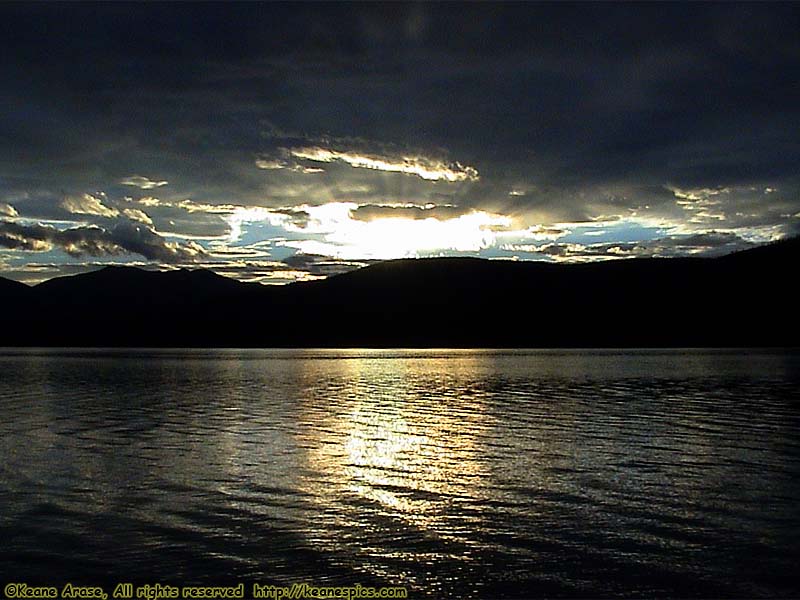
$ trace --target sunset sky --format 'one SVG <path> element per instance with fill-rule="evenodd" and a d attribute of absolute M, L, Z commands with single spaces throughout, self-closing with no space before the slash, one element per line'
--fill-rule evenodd
<path fill-rule="evenodd" d="M 388 258 L 459 255 L 553 261 L 581 261 L 636 256 L 715 255 L 800 233 L 800 9 L 798 5 L 679 4 L 365 4 L 115 5 L 0 5 L 0 275 L 30 283 L 112 264 L 203 267 L 244 280 L 277 283 L 318 277 Z"/>

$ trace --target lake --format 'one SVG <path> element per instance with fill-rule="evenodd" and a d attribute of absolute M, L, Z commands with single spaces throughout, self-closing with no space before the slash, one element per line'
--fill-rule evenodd
<path fill-rule="evenodd" d="M 702 350 L 625 351 L 605 350 L 82 350 L 0 349 L 0 572 L 4 580 L 39 585 L 85 584 L 111 586 L 122 581 L 179 585 L 290 584 L 404 586 L 412 597 L 800 597 L 800 541 L 800 354 L 794 351 Z"/>

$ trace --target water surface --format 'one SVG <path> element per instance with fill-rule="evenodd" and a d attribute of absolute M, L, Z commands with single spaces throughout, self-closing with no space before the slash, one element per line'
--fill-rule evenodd
<path fill-rule="evenodd" d="M 223 585 L 249 583 L 408 586 L 412 597 L 657 596 L 800 596 L 796 573 L 800 549 L 800 354 L 784 351 L 482 351 L 422 350 L 4 350 L 0 352 L 0 573 L 5 580 L 58 585 L 66 581 L 110 584 L 120 581 Z"/>

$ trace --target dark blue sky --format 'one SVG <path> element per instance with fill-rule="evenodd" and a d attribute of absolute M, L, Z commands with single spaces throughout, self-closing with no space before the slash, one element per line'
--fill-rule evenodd
<path fill-rule="evenodd" d="M 316 276 L 382 258 L 455 254 L 547 260 L 593 260 L 613 257 L 720 253 L 797 233 L 799 224 L 800 12 L 796 4 L 297 4 L 2 4 L 0 12 L 0 274 L 31 282 L 112 262 L 207 266 L 241 278 L 280 282 Z"/>

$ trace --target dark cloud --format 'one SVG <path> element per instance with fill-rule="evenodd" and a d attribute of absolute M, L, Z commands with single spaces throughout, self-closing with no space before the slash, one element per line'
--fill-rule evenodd
<path fill-rule="evenodd" d="M 307 211 L 298 209 L 283 209 L 277 208 L 270 211 L 271 213 L 285 215 L 290 217 L 289 222 L 294 226 L 302 228 L 306 227 L 310 219 L 310 215 Z"/>
<path fill-rule="evenodd" d="M 390 218 L 421 219 L 434 218 L 442 220 L 454 218 L 469 213 L 473 209 L 447 205 L 439 206 L 430 205 L 422 206 L 407 206 L 363 204 L 350 212 L 353 218 L 358 220 L 369 221 L 381 218 Z"/>
<path fill-rule="evenodd" d="M 392 215 L 419 218 L 479 209 L 513 217 L 522 228 L 569 229 L 572 225 L 639 220 L 674 235 L 726 230 L 747 239 L 769 239 L 797 232 L 800 209 L 800 155 L 795 132 L 800 130 L 800 93 L 795 74 L 800 66 L 800 8 L 798 4 L 652 3 L 630 4 L 511 3 L 261 4 L 8 4 L 0 5 L 0 214 L 32 226 L 37 220 L 114 233 L 132 247 L 150 234 L 129 232 L 131 219 L 153 235 L 222 240 L 231 232 L 228 213 L 208 208 L 218 205 L 286 210 L 296 228 L 308 223 L 300 207 L 336 202 L 357 202 L 353 217 L 361 222 Z M 157 241 L 139 248 L 158 260 Z M 139 200 L 156 194 L 162 204 L 145 206 Z M 692 191 L 726 190 L 704 198 Z M 61 244 L 25 237 L 29 244 Z"/>
<path fill-rule="evenodd" d="M 305 5 L 236 6 L 220 11 L 208 6 L 73 6 L 67 19 L 59 7 L 4 6 L 0 40 L 5 60 L 0 75 L 9 85 L 11 106 L 26 106 L 3 117 L 16 165 L 30 175 L 44 176 L 42 160 L 58 158 L 60 180 L 96 181 L 114 173 L 118 182 L 136 173 L 155 174 L 184 190 L 229 187 L 249 195 L 257 191 L 258 172 L 248 174 L 265 143 L 285 148 L 310 140 L 366 140 L 423 150 L 446 148 L 455 159 L 488 174 L 527 175 L 554 185 L 641 178 L 661 183 L 672 177 L 690 184 L 782 176 L 798 165 L 790 124 L 798 122 L 796 90 L 790 74 L 798 61 L 798 10 L 795 6 L 655 5 L 578 6 L 537 5 L 399 5 L 388 9 L 356 4 L 325 7 Z M 407 22 L 426 22 L 418 35 L 408 36 Z"/>
<path fill-rule="evenodd" d="M 293 268 L 304 271 L 314 275 L 333 275 L 346 272 L 369 265 L 375 262 L 371 260 L 353 261 L 344 260 L 322 255 L 298 253 L 284 259 L 283 263 Z"/>
<path fill-rule="evenodd" d="M 96 256 L 130 254 L 138 254 L 148 259 L 167 263 L 193 260 L 205 253 L 198 246 L 190 244 L 184 245 L 168 242 L 146 226 L 132 222 L 120 222 L 110 230 L 94 226 L 73 228 L 61 230 L 49 226 L 37 225 L 26 225 L 0 220 L 0 247 L 38 252 L 50 250 L 55 247 L 72 256 Z"/>
<path fill-rule="evenodd" d="M 204 205 L 185 200 L 175 201 L 162 200 L 144 194 L 135 199 L 129 196 L 113 196 L 100 192 L 65 195 L 58 195 L 46 192 L 21 196 L 15 203 L 20 208 L 15 214 L 29 221 L 35 221 L 97 225 L 105 229 L 113 229 L 116 225 L 130 220 L 142 223 L 160 233 L 189 238 L 218 238 L 229 234 L 229 224 L 222 218 L 234 208 L 229 206 Z"/>
<path fill-rule="evenodd" d="M 564 243 L 547 243 L 538 245 L 510 246 L 508 250 L 541 254 L 555 259 L 568 260 L 594 260 L 608 258 L 647 257 L 666 257 L 690 255 L 718 256 L 745 249 L 756 245 L 734 233 L 710 231 L 706 233 L 666 237 L 644 242 L 623 242 L 588 244 Z"/>

